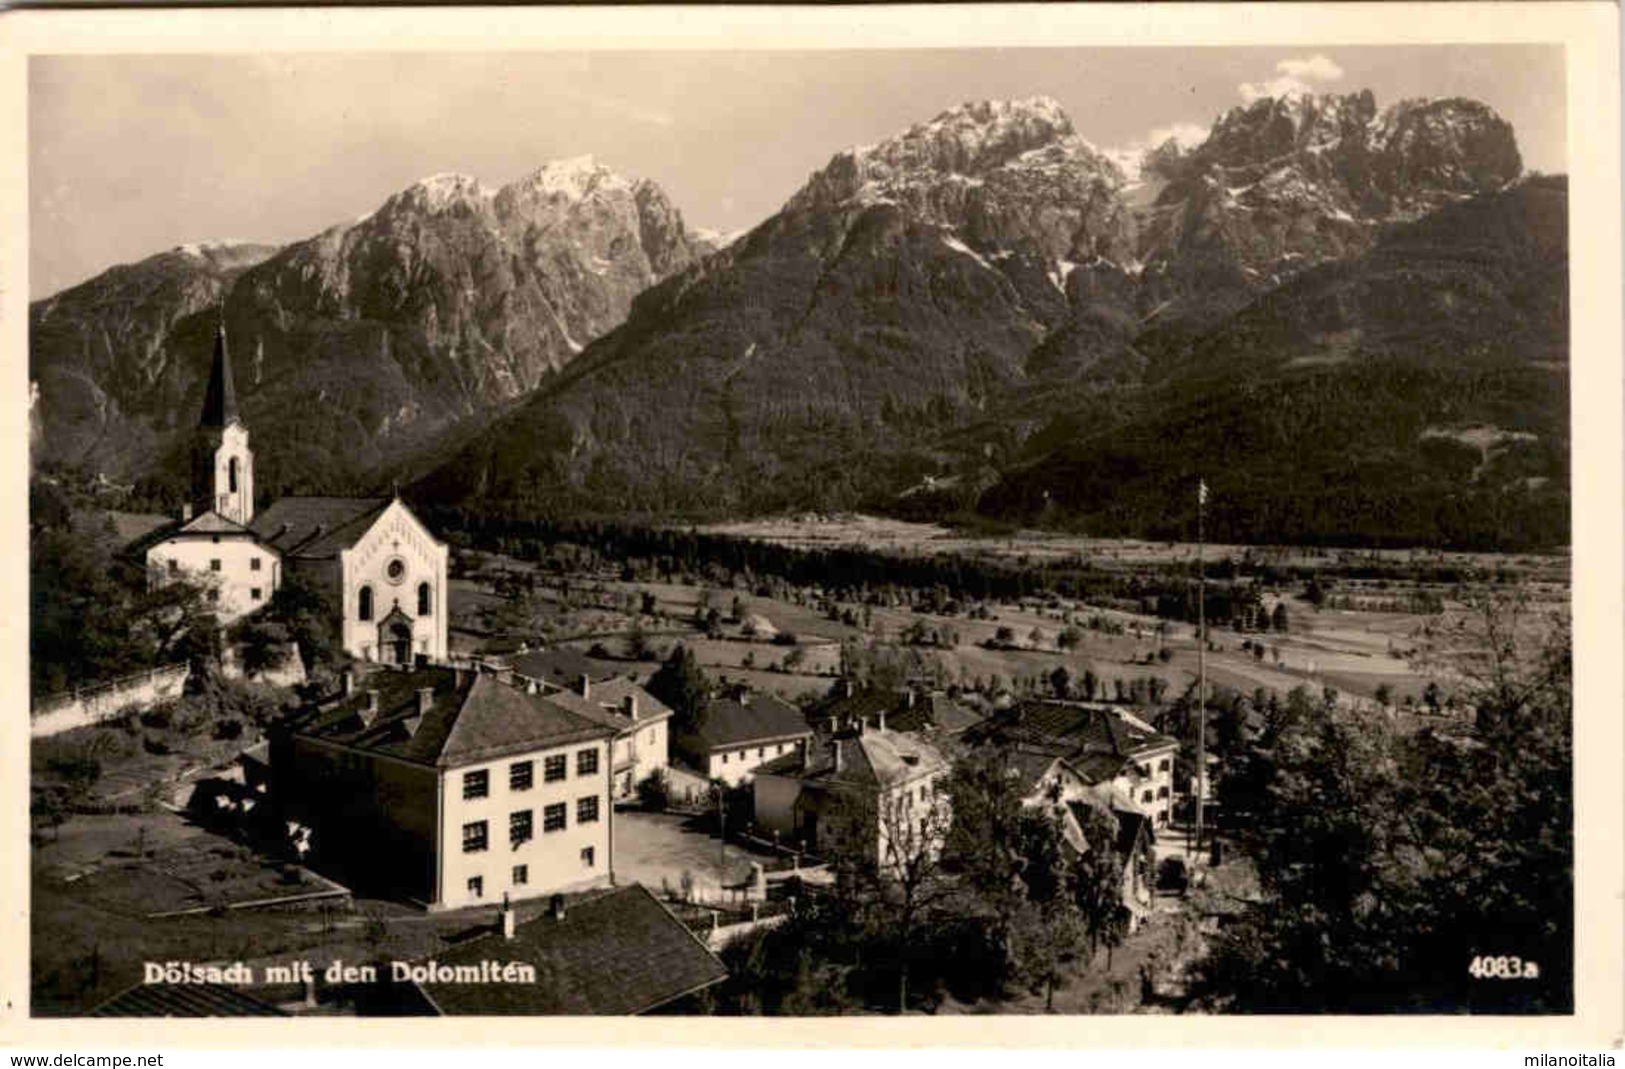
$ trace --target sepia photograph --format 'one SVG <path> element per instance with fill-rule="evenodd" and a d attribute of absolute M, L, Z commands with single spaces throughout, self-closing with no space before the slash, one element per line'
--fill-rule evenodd
<path fill-rule="evenodd" d="M 1561 41 L 1343 43 L 1322 41 L 922 47 L 246 47 L 34 52 L 26 57 L 27 676 L 26 803 L 26 1014 L 49 1018 L 1428 1015 L 1563 1018 L 1577 1013 L 1576 560 L 1575 288 L 1571 58 Z"/>

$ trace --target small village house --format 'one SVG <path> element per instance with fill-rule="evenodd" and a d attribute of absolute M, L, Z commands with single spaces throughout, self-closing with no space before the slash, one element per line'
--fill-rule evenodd
<path fill-rule="evenodd" d="M 668 767 L 672 710 L 630 679 L 620 677 L 594 682 L 587 674 L 580 677 L 577 690 L 544 689 L 534 679 L 515 674 L 529 687 L 565 707 L 614 730 L 610 773 L 612 797 L 617 801 L 625 801 L 635 797 L 637 784 Z"/>
<path fill-rule="evenodd" d="M 873 729 L 858 721 L 830 735 L 821 735 L 810 745 L 768 762 L 757 769 L 753 786 L 756 827 L 789 843 L 798 843 L 814 854 L 836 853 L 860 857 L 884 870 L 917 850 L 940 850 L 948 819 L 948 801 L 940 787 L 950 765 L 938 749 L 916 735 L 888 730 L 883 721 Z"/>
<path fill-rule="evenodd" d="M 1162 734 L 1132 714 L 1117 708 L 1055 700 L 1030 700 L 1011 707 L 965 733 L 971 743 L 1003 745 L 1010 749 L 1012 763 L 1022 777 L 1022 794 L 1033 801 L 1071 801 L 1087 795 L 1119 807 L 1145 812 L 1155 827 L 1167 826 L 1172 811 L 1173 763 L 1180 744 L 1175 738 Z"/>
<path fill-rule="evenodd" d="M 811 739 L 812 733 L 801 711 L 786 701 L 770 695 L 748 695 L 741 699 L 727 698 L 712 700 L 705 708 L 700 728 L 675 738 L 674 745 L 690 766 L 710 779 L 719 780 L 731 787 L 742 785 L 751 777 L 757 767 L 766 762 L 795 751 Z"/>

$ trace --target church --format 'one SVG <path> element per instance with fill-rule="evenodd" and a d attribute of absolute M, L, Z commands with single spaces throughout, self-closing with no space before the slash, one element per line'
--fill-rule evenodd
<path fill-rule="evenodd" d="M 264 607 L 288 575 L 300 575 L 328 593 L 339 612 L 342 649 L 358 659 L 399 665 L 447 659 L 447 545 L 434 537 L 399 497 L 286 496 L 256 514 L 253 490 L 253 461 L 248 429 L 239 415 L 224 325 L 217 329 L 209 381 L 192 449 L 190 501 L 178 519 L 145 536 L 131 549 L 144 556 L 150 583 L 161 584 L 181 575 L 202 583 L 221 620 L 228 623 Z"/>

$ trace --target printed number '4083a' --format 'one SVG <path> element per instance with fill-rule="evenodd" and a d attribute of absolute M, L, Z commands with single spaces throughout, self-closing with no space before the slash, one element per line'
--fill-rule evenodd
<path fill-rule="evenodd" d="M 1471 976 L 1478 979 L 1529 979 L 1536 978 L 1540 975 L 1538 966 L 1535 962 L 1523 960 L 1515 956 L 1497 956 L 1481 955 L 1473 958 L 1468 970 Z"/>

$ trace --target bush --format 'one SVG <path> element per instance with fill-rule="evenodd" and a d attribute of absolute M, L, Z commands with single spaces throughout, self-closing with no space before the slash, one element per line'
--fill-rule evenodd
<path fill-rule="evenodd" d="M 798 643 L 798 638 L 793 632 L 785 631 L 780 631 L 771 638 L 771 643 L 775 645 L 784 646 L 796 646 Z"/>
<path fill-rule="evenodd" d="M 640 805 L 645 809 L 654 812 L 662 812 L 668 807 L 670 800 L 670 791 L 666 773 L 661 769 L 656 769 L 637 784 L 637 793 Z"/>
<path fill-rule="evenodd" d="M 241 721 L 233 719 L 217 720 L 214 727 L 213 736 L 216 740 L 230 741 L 240 738 L 243 732 L 243 725 Z"/>
<path fill-rule="evenodd" d="M 140 721 L 143 726 L 159 730 L 168 729 L 173 724 L 174 708 L 171 702 L 164 702 L 140 714 Z"/>
<path fill-rule="evenodd" d="M 160 739 L 152 736 L 146 736 L 143 740 L 143 748 L 147 753 L 155 755 L 163 755 L 171 753 L 170 747 Z"/>

